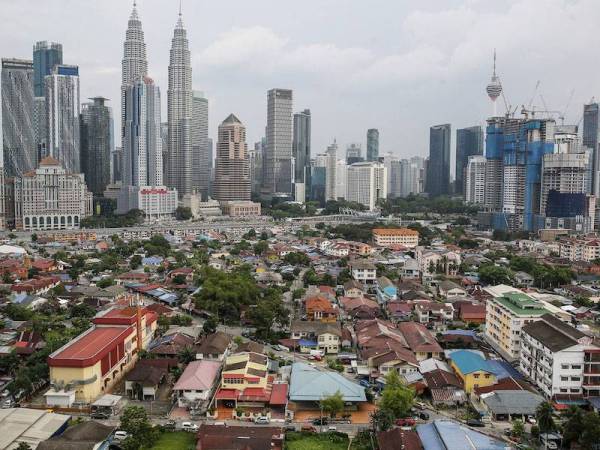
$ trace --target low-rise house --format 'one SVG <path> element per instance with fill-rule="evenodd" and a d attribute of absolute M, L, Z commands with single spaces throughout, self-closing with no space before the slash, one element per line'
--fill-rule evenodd
<path fill-rule="evenodd" d="M 154 355 L 161 358 L 168 358 L 177 357 L 183 350 L 187 348 L 191 350 L 193 349 L 195 343 L 195 339 L 183 333 L 174 333 L 172 334 L 164 335 L 154 340 L 148 347 L 149 352 Z"/>
<path fill-rule="evenodd" d="M 362 260 L 353 260 L 348 263 L 350 270 L 352 278 L 357 281 L 365 285 L 370 285 L 375 284 L 377 279 L 376 268 L 374 264 L 368 261 Z"/>
<path fill-rule="evenodd" d="M 172 389 L 177 399 L 179 407 L 191 407 L 199 402 L 203 402 L 209 400 L 218 383 L 222 363 L 218 361 L 200 360 L 190 362 Z"/>
<path fill-rule="evenodd" d="M 417 432 L 423 444 L 424 450 L 463 450 L 467 449 L 474 450 L 506 450 L 507 444 L 502 440 L 478 432 L 465 425 L 449 420 L 441 420 L 437 419 L 431 422 L 417 426 Z"/>
<path fill-rule="evenodd" d="M 407 348 L 397 342 L 390 340 L 381 347 L 375 347 L 361 351 L 361 358 L 371 370 L 371 377 L 376 378 L 380 376 L 384 376 L 391 371 L 395 371 L 400 375 L 405 375 L 419 371 L 419 365 L 414 353 Z"/>
<path fill-rule="evenodd" d="M 413 305 L 409 303 L 401 301 L 393 301 L 386 304 L 386 307 L 390 320 L 395 323 L 403 321 L 407 321 L 411 320 L 413 309 Z"/>
<path fill-rule="evenodd" d="M 300 352 L 309 353 L 311 349 L 317 349 L 327 353 L 338 353 L 340 348 L 341 328 L 340 323 L 326 323 L 322 322 L 294 321 L 291 326 L 291 339 L 299 340 Z"/>
<path fill-rule="evenodd" d="M 377 278 L 377 298 L 380 303 L 384 304 L 390 301 L 393 301 L 397 299 L 397 288 L 387 277 L 383 276 Z"/>
<path fill-rule="evenodd" d="M 344 285 L 344 296 L 352 298 L 358 297 L 362 297 L 363 293 L 362 284 L 357 281 L 353 279 L 348 281 Z"/>
<path fill-rule="evenodd" d="M 458 306 L 455 302 L 454 307 L 458 307 L 458 318 L 463 322 L 469 324 L 481 324 L 485 323 L 486 317 L 486 305 L 477 303 L 465 302 L 461 302 Z"/>
<path fill-rule="evenodd" d="M 525 272 L 521 271 L 514 273 L 514 277 L 515 285 L 519 287 L 528 288 L 533 286 L 534 282 L 534 278 L 529 274 Z"/>
<path fill-rule="evenodd" d="M 400 449 L 405 450 L 423 450 L 423 446 L 418 434 L 414 430 L 410 430 L 400 427 L 396 427 L 385 431 L 378 432 L 376 437 L 379 450 L 396 450 Z"/>
<path fill-rule="evenodd" d="M 436 406 L 440 405 L 451 406 L 464 403 L 468 400 L 463 389 L 462 383 L 454 373 L 441 369 L 434 369 L 423 374 L 426 383 L 432 398 L 432 403 Z"/>
<path fill-rule="evenodd" d="M 156 400 L 156 396 L 160 385 L 164 382 L 168 374 L 168 370 L 163 367 L 152 366 L 140 364 L 141 359 L 132 370 L 125 375 L 125 393 L 131 398 L 138 400 L 148 400 L 146 399 Z"/>
<path fill-rule="evenodd" d="M 454 306 L 450 303 L 442 303 L 430 301 L 426 301 L 422 302 L 414 303 L 414 311 L 418 322 L 425 324 L 432 322 L 446 323 L 454 319 Z"/>
<path fill-rule="evenodd" d="M 381 316 L 381 311 L 379 305 L 376 301 L 368 299 L 364 297 L 341 297 L 339 300 L 340 304 L 344 311 L 344 317 L 351 320 L 363 320 L 374 319 Z"/>
<path fill-rule="evenodd" d="M 470 394 L 475 388 L 479 387 L 490 386 L 496 383 L 496 376 L 492 369 L 485 359 L 481 357 L 478 353 L 472 352 L 465 350 L 460 350 L 450 354 L 450 364 L 457 376 L 461 379 L 466 393 Z"/>
<path fill-rule="evenodd" d="M 196 359 L 200 360 L 204 359 L 222 361 L 229 353 L 232 342 L 231 335 L 218 331 L 204 337 L 196 347 Z"/>
<path fill-rule="evenodd" d="M 63 433 L 59 434 L 39 443 L 36 448 L 38 450 L 99 450 L 109 448 L 110 438 L 114 431 L 114 426 L 109 426 L 92 420 L 74 424 L 66 429 Z"/>
<path fill-rule="evenodd" d="M 402 322 L 398 324 L 398 328 L 404 337 L 411 351 L 413 351 L 418 361 L 420 361 L 431 358 L 441 358 L 444 349 L 442 349 L 433 335 L 424 325 L 414 322 Z"/>
<path fill-rule="evenodd" d="M 420 271 L 418 261 L 412 258 L 407 258 L 399 271 L 403 280 L 418 279 L 420 278 Z"/>
<path fill-rule="evenodd" d="M 305 303 L 305 308 L 308 321 L 332 322 L 336 322 L 338 317 L 338 309 L 325 297 L 319 295 L 306 298 Z"/>
<path fill-rule="evenodd" d="M 283 450 L 285 436 L 281 427 L 262 427 L 232 426 L 202 424 L 197 435 L 198 439 L 197 450 Z"/>
<path fill-rule="evenodd" d="M 406 228 L 376 228 L 372 230 L 373 240 L 376 246 L 391 248 L 397 246 L 401 246 L 410 249 L 417 247 L 419 240 L 419 235 L 418 231 Z"/>
<path fill-rule="evenodd" d="M 467 295 L 467 291 L 461 287 L 457 284 L 449 280 L 445 280 L 440 283 L 438 287 L 439 295 L 447 299 L 450 299 L 460 297 Z"/>
<path fill-rule="evenodd" d="M 511 421 L 517 419 L 525 420 L 529 416 L 535 417 L 538 406 L 545 401 L 543 397 L 526 390 L 498 390 L 485 395 L 481 395 L 480 401 L 485 411 L 496 421 L 506 420 Z"/>

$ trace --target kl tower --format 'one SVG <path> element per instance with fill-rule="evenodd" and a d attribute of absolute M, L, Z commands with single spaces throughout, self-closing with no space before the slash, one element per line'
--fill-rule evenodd
<path fill-rule="evenodd" d="M 493 117 L 497 117 L 497 99 L 502 92 L 502 86 L 499 78 L 496 74 L 496 52 L 494 49 L 493 64 L 493 74 L 490 82 L 486 87 L 486 91 L 493 104 Z"/>

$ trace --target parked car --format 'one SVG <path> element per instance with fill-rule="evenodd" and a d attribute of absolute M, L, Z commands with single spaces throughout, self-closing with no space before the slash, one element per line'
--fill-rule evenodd
<path fill-rule="evenodd" d="M 164 427 L 166 430 L 173 431 L 176 429 L 176 421 L 172 420 L 169 420 L 165 423 Z"/>
<path fill-rule="evenodd" d="M 260 417 L 256 417 L 254 421 L 257 424 L 268 424 L 270 423 L 270 419 L 268 417 L 264 416 L 258 416 Z"/>
<path fill-rule="evenodd" d="M 106 412 L 100 411 L 94 411 L 96 412 L 92 412 L 90 416 L 92 419 L 101 420 L 106 420 L 110 418 L 110 414 Z"/>
<path fill-rule="evenodd" d="M 199 428 L 198 425 L 191 422 L 183 422 L 182 425 L 182 429 L 183 431 L 192 432 L 197 432 Z"/>
<path fill-rule="evenodd" d="M 475 427 L 485 427 L 485 425 L 481 420 L 475 419 L 468 419 L 466 423 L 467 423 L 468 426 Z"/>
<path fill-rule="evenodd" d="M 527 415 L 527 422 L 533 425 L 537 424 L 537 420 L 533 416 L 529 415 L 528 417 Z"/>
<path fill-rule="evenodd" d="M 316 433 L 317 431 L 317 429 L 313 426 L 305 425 L 301 427 L 301 431 L 303 432 L 307 432 Z"/>
<path fill-rule="evenodd" d="M 126 431 L 118 430 L 116 432 L 115 430 L 114 437 L 115 439 L 120 441 L 124 440 L 128 437 L 128 433 Z"/>
<path fill-rule="evenodd" d="M 425 420 L 429 420 L 430 416 L 429 413 L 425 412 L 420 412 L 418 416 L 419 416 L 420 419 Z"/>
<path fill-rule="evenodd" d="M 401 426 L 407 427 L 407 426 L 411 427 L 415 425 L 416 423 L 416 421 L 412 418 L 401 418 L 396 420 L 396 425 L 403 427 Z"/>
<path fill-rule="evenodd" d="M 338 429 L 334 426 L 329 426 L 327 429 L 328 432 L 336 432 L 337 430 Z"/>
<path fill-rule="evenodd" d="M 359 382 L 360 385 L 366 388 L 370 388 L 371 386 L 370 382 L 368 380 L 362 379 Z"/>
<path fill-rule="evenodd" d="M 1 407 L 3 409 L 13 408 L 16 406 L 16 402 L 13 397 L 8 397 L 2 402 Z"/>
<path fill-rule="evenodd" d="M 328 419 L 325 417 L 321 418 L 317 418 L 312 421 L 312 424 L 315 425 L 319 426 L 322 425 L 327 425 L 328 423 Z"/>
<path fill-rule="evenodd" d="M 288 425 L 283 429 L 287 432 L 294 432 L 296 431 L 296 427 L 292 425 Z"/>

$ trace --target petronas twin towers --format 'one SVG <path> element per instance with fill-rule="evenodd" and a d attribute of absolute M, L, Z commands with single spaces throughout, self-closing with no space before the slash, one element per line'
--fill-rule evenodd
<path fill-rule="evenodd" d="M 183 24 L 181 10 L 173 34 L 168 71 L 167 112 L 168 130 L 167 149 L 162 149 L 162 139 L 155 134 L 160 132 L 160 93 L 151 80 L 147 77 L 148 66 L 142 25 L 134 1 L 133 10 L 129 19 L 124 46 L 124 56 L 122 62 L 122 132 L 124 156 L 124 177 L 123 181 L 125 185 L 140 185 L 145 179 L 147 184 L 153 185 L 164 177 L 164 183 L 170 188 L 176 189 L 180 198 L 195 191 L 201 191 L 200 186 L 196 186 L 194 174 L 201 172 L 200 167 L 194 167 L 203 157 L 208 158 L 208 150 L 206 145 L 195 145 L 193 129 L 193 104 L 192 75 L 189 46 L 186 31 Z M 140 101 L 140 95 L 127 94 L 141 79 L 152 94 L 152 101 Z M 206 155 L 193 155 L 194 151 L 206 152 Z M 143 128 L 145 139 L 138 139 Z M 161 170 L 160 176 L 151 172 Z M 208 180 L 202 180 L 201 184 L 208 184 Z M 148 117 L 151 110 L 154 117 Z M 139 121 L 141 115 L 147 116 Z M 134 115 L 139 120 L 133 120 Z M 208 123 L 200 125 L 207 127 Z"/>

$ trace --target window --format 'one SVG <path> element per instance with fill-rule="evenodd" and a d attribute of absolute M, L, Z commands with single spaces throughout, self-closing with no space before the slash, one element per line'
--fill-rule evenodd
<path fill-rule="evenodd" d="M 577 376 L 573 376 L 572 378 L 571 376 L 571 381 L 580 381 L 581 379 L 581 378 Z"/>
<path fill-rule="evenodd" d="M 574 364 L 570 367 L 575 370 L 579 370 L 581 369 L 581 365 L 579 364 Z"/>
<path fill-rule="evenodd" d="M 564 376 L 562 376 L 560 377 L 561 381 L 568 381 L 568 377 Z"/>
<path fill-rule="evenodd" d="M 562 370 L 566 370 L 569 369 L 569 365 L 567 364 L 561 364 L 561 368 Z"/>
<path fill-rule="evenodd" d="M 480 377 L 480 374 L 476 373 L 475 375 L 474 373 L 474 378 L 477 379 Z"/>
<path fill-rule="evenodd" d="M 560 391 L 562 393 L 567 393 L 568 391 L 569 390 L 565 388 L 561 388 Z"/>

